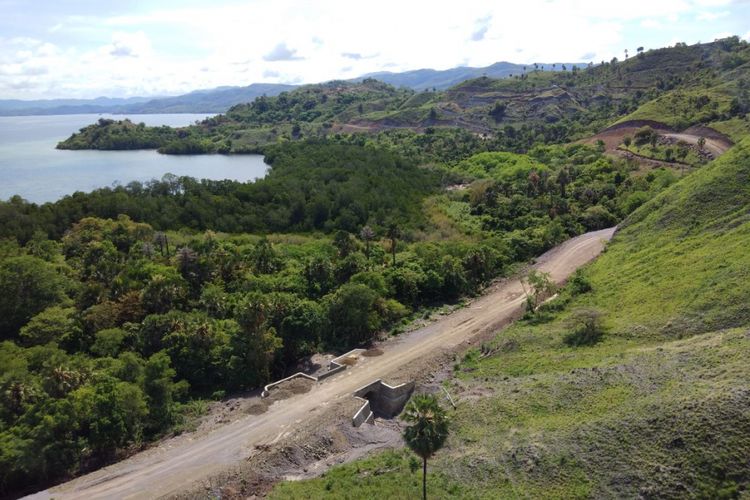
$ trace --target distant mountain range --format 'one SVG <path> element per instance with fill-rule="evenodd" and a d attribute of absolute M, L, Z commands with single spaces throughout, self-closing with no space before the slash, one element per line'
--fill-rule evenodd
<path fill-rule="evenodd" d="M 458 67 L 445 70 L 422 69 L 396 73 L 390 72 L 380 72 L 368 74 L 360 78 L 373 78 L 398 87 L 407 87 L 417 90 L 424 90 L 429 89 L 444 90 L 464 81 L 484 76 L 495 78 L 505 78 L 515 75 L 521 74 L 526 70 L 534 70 L 534 64 L 527 65 L 504 62 L 498 62 L 489 66 L 477 68 L 471 67 Z M 548 64 L 544 63 L 537 66 L 546 70 L 562 70 L 563 66 L 570 69 L 574 65 L 584 66 L 584 63 L 558 63 Z"/>
<path fill-rule="evenodd" d="M 61 114 L 91 113 L 100 112 L 103 108 L 108 110 L 143 103 L 159 98 L 151 97 L 114 98 L 100 97 L 93 99 L 61 99 L 39 100 L 0 100 L 0 115 L 28 115 Z"/>
<path fill-rule="evenodd" d="M 194 91 L 180 96 L 116 98 L 29 100 L 0 100 L 0 116 L 76 114 L 97 113 L 127 114 L 188 113 L 223 113 L 234 105 L 250 102 L 263 95 L 274 96 L 297 86 L 281 84 L 254 83 L 243 87 L 224 87 Z M 367 78 L 373 78 L 398 87 L 406 87 L 418 90 L 431 89 L 444 90 L 466 80 L 483 76 L 495 78 L 505 78 L 534 68 L 534 64 L 528 65 L 500 62 L 482 68 L 460 67 L 444 70 L 422 69 L 396 73 L 392 72 L 381 72 L 368 74 L 352 80 L 357 81 Z M 563 63 L 538 64 L 546 70 L 562 70 Z M 568 67 L 572 67 L 575 63 L 564 63 Z"/>
<path fill-rule="evenodd" d="M 132 114 L 185 113 L 222 113 L 234 105 L 251 101 L 262 95 L 274 96 L 296 87 L 292 85 L 257 83 L 244 87 L 222 87 L 214 89 L 194 91 L 184 95 L 164 97 L 136 97 L 125 99 L 119 99 L 102 97 L 88 100 L 63 99 L 27 101 L 19 100 L 0 100 L 0 116 L 77 114 L 94 113 Z"/>

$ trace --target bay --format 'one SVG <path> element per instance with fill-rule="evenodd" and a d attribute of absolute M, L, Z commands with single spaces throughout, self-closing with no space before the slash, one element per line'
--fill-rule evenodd
<path fill-rule="evenodd" d="M 127 117 L 136 123 L 143 122 L 147 125 L 185 126 L 208 116 L 200 114 L 160 114 L 121 116 L 87 114 L 83 115 L 67 115 L 0 117 L 0 199 L 6 200 L 15 195 L 36 203 L 54 201 L 77 191 L 87 192 L 97 188 L 161 178 L 167 173 L 201 179 L 251 181 L 264 176 L 268 168 L 261 155 L 199 155 L 183 156 L 161 155 L 154 151 L 68 151 L 55 149 L 56 144 L 81 128 L 103 118 L 123 119 Z"/>

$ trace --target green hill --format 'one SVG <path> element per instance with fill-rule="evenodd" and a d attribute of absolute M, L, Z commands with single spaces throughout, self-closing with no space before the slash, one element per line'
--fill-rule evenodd
<path fill-rule="evenodd" d="M 392 86 L 372 79 L 355 82 L 336 81 L 300 87 L 273 97 L 259 97 L 250 103 L 233 106 L 226 114 L 204 120 L 201 124 L 180 129 L 171 135 L 162 132 L 156 142 L 149 130 L 123 126 L 117 122 L 92 125 L 59 144 L 60 148 L 122 149 L 136 147 L 158 149 L 164 153 L 239 153 L 256 152 L 271 144 L 304 138 L 337 137 L 354 133 L 367 133 L 377 136 L 395 129 L 423 132 L 438 129 L 460 129 L 498 142 L 503 148 L 521 151 L 535 142 L 560 143 L 589 136 L 619 121 L 639 119 L 657 120 L 680 129 L 699 124 L 712 125 L 736 139 L 749 130 L 745 117 L 750 108 L 748 73 L 750 66 L 750 45 L 735 36 L 707 44 L 683 45 L 645 52 L 624 61 L 614 60 L 584 67 L 562 65 L 558 67 L 531 66 L 510 78 L 498 79 L 483 77 L 464 81 L 444 91 L 422 92 Z M 127 138 L 121 137 L 124 129 L 131 135 Z"/>
<path fill-rule="evenodd" d="M 532 316 L 499 333 L 482 351 L 469 351 L 446 384 L 459 406 L 452 414 L 452 434 L 447 447 L 434 458 L 430 486 L 434 497 L 460 496 L 471 498 L 633 498 L 737 498 L 748 494 L 750 443 L 750 363 L 750 339 L 747 328 L 750 323 L 750 252 L 750 139 L 745 139 L 721 158 L 682 180 L 637 210 L 627 219 L 604 254 L 571 281 L 561 295 Z M 419 496 L 420 478 L 405 450 L 383 454 L 334 469 L 317 479 L 278 485 L 272 498 L 360 498 L 374 492 L 388 498 L 413 498 Z M 593 309 L 601 314 L 603 338 L 593 345 L 570 346 L 575 317 Z"/>

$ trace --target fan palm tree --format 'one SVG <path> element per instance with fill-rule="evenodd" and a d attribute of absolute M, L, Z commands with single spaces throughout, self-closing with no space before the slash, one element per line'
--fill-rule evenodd
<path fill-rule="evenodd" d="M 370 248 L 371 242 L 374 238 L 375 234 L 373 230 L 370 226 L 365 225 L 360 232 L 360 237 L 365 243 L 365 253 L 368 261 L 370 257 Z"/>
<path fill-rule="evenodd" d="M 402 419 L 411 424 L 404 431 L 403 437 L 406 443 L 413 452 L 423 459 L 423 499 L 426 500 L 426 485 L 427 459 L 442 447 L 448 435 L 448 422 L 446 414 L 435 396 L 426 394 L 418 394 L 413 397 L 406 407 Z"/>

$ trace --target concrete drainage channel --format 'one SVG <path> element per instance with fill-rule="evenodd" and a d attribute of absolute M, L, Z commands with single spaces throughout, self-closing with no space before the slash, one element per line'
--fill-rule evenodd
<path fill-rule="evenodd" d="M 375 415 L 390 418 L 400 413 L 414 389 L 414 382 L 403 383 L 396 386 L 391 386 L 378 379 L 354 391 L 353 396 L 362 402 L 362 405 L 352 418 L 353 427 L 358 427 L 365 423 L 374 423 Z M 335 374 L 346 370 L 347 366 L 354 365 L 366 350 L 362 349 L 355 349 L 333 359 L 330 363 L 327 371 L 315 376 L 300 372 L 294 374 L 288 377 L 266 385 L 261 395 L 264 398 L 269 396 L 274 388 L 298 378 L 319 382 Z"/>

